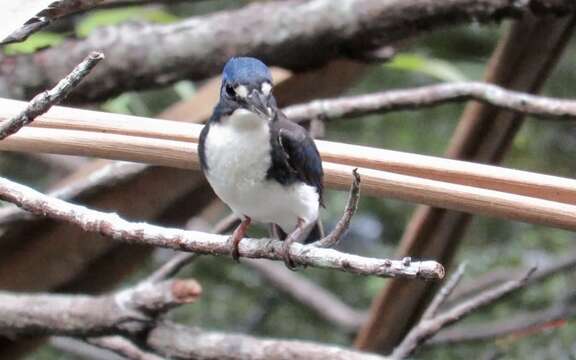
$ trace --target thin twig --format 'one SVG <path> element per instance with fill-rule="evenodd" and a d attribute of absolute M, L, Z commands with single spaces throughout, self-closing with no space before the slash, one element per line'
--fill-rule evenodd
<path fill-rule="evenodd" d="M 160 227 L 144 223 L 132 223 L 120 218 L 117 214 L 100 212 L 44 195 L 28 187 L 0 177 L 0 198 L 15 204 L 33 213 L 74 224 L 86 231 L 95 232 L 120 240 L 203 254 L 230 256 L 230 250 L 227 236 L 218 235 L 202 232 Z M 401 277 L 427 279 L 442 279 L 445 270 L 440 264 L 434 261 L 408 262 L 395 260 L 371 258 L 342 253 L 332 249 L 324 249 L 294 243 L 290 249 L 291 257 L 300 264 L 310 266 L 328 268 L 365 275 L 373 275 L 383 277 Z M 274 260 L 283 260 L 282 242 L 270 239 L 246 239 L 240 243 L 240 256 L 252 258 L 266 258 Z"/>
<path fill-rule="evenodd" d="M 24 23 L 23 25 L 14 31 L 4 39 L 0 41 L 0 45 L 2 45 L 24 41 L 32 34 L 44 28 L 59 18 L 84 10 L 94 7 L 106 0 L 55 0 L 54 2 Z"/>
<path fill-rule="evenodd" d="M 257 259 L 246 259 L 242 263 L 254 270 L 272 287 L 316 313 L 319 317 L 340 328 L 350 332 L 356 331 L 367 318 L 368 312 L 355 309 L 344 302 L 335 294 L 296 272 L 291 271 L 284 266 L 274 262 Z"/>
<path fill-rule="evenodd" d="M 125 360 L 125 358 L 115 354 L 110 351 L 102 349 L 76 338 L 61 336 L 51 336 L 49 342 L 51 347 L 60 351 L 60 352 L 64 352 L 82 359 L 89 360 Z"/>
<path fill-rule="evenodd" d="M 454 290 L 459 283 L 463 276 L 466 268 L 466 263 L 461 263 L 458 267 L 454 273 L 445 283 L 440 289 L 422 316 L 422 319 L 430 319 L 434 317 L 440 307 L 446 300 Z"/>
<path fill-rule="evenodd" d="M 56 86 L 49 90 L 36 95 L 22 112 L 7 121 L 0 124 L 0 141 L 12 134 L 16 133 L 19 129 L 33 121 L 38 116 L 48 111 L 50 107 L 62 101 L 88 74 L 96 65 L 100 60 L 104 59 L 104 55 L 99 52 L 92 52 L 63 79 L 58 82 Z"/>
<path fill-rule="evenodd" d="M 103 349 L 111 351 L 127 359 L 134 360 L 161 360 L 164 358 L 154 354 L 143 350 L 129 340 L 121 336 L 107 336 L 103 337 L 92 337 L 85 340 L 87 343 Z"/>
<path fill-rule="evenodd" d="M 343 215 L 334 228 L 327 236 L 313 243 L 314 246 L 324 248 L 329 248 L 334 246 L 338 242 L 349 226 L 352 218 L 357 210 L 360 194 L 360 185 L 361 179 L 357 168 L 352 170 L 353 180 L 350 190 L 345 210 Z"/>
<path fill-rule="evenodd" d="M 154 272 L 148 277 L 147 281 L 152 282 L 156 282 L 170 278 L 176 275 L 181 269 L 189 264 L 196 258 L 200 255 L 199 254 L 183 252 L 185 253 L 178 253 L 168 260 L 168 262 Z M 222 234 L 230 230 L 239 220 L 233 213 L 219 221 L 210 232 L 216 234 Z"/>
<path fill-rule="evenodd" d="M 527 269 L 520 267 L 518 268 L 505 268 L 486 273 L 471 281 L 462 283 L 451 295 L 444 306 L 450 306 L 468 297 L 478 293 L 497 284 L 517 278 L 527 271 Z M 541 265 L 528 280 L 528 286 L 542 282 L 553 276 L 576 269 L 576 248 L 572 248 L 567 251 L 567 255 L 558 257 L 553 259 L 548 263 Z"/>
<path fill-rule="evenodd" d="M 93 193 L 116 185 L 120 182 L 128 181 L 148 167 L 148 165 L 121 161 L 115 161 L 89 174 L 89 176 L 73 182 L 48 193 L 48 195 L 64 200 L 70 200 L 82 196 L 87 196 Z M 16 206 L 7 206 L 0 209 L 0 226 L 6 226 L 11 224 L 16 221 L 35 218 L 35 216 Z"/>
<path fill-rule="evenodd" d="M 464 326 L 458 326 L 441 332 L 429 340 L 426 344 L 428 346 L 433 346 L 469 342 L 486 341 L 504 337 L 511 337 L 515 338 L 528 335 L 549 328 L 559 327 L 576 316 L 576 305 L 570 297 L 561 302 L 546 309 L 541 309 L 515 315 L 504 320 Z"/>
<path fill-rule="evenodd" d="M 479 82 L 460 82 L 423 86 L 417 88 L 385 91 L 369 94 L 322 100 L 316 100 L 309 103 L 287 107 L 283 110 L 291 120 L 299 122 L 317 118 L 328 120 L 350 118 L 377 113 L 383 113 L 402 110 L 418 109 L 453 102 L 462 102 L 470 100 L 475 100 L 505 109 L 516 111 L 520 113 L 547 118 L 561 118 L 572 119 L 576 118 L 576 101 L 539 96 L 506 89 L 496 85 Z"/>
<path fill-rule="evenodd" d="M 535 271 L 534 267 L 521 278 L 521 279 L 507 282 L 492 289 L 483 292 L 471 299 L 461 303 L 431 318 L 422 319 L 417 325 L 413 327 L 400 344 L 396 347 L 391 355 L 392 359 L 403 359 L 410 355 L 416 348 L 444 328 L 453 324 L 472 312 L 497 300 L 525 286 L 530 276 Z M 450 280 L 445 286 L 453 286 Z"/>

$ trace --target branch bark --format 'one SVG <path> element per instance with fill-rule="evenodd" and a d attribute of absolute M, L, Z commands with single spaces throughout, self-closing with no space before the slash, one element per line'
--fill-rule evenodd
<path fill-rule="evenodd" d="M 550 327 L 557 327 L 568 321 L 576 316 L 576 306 L 573 301 L 567 300 L 566 303 L 557 304 L 545 309 L 535 312 L 533 311 L 521 314 L 517 314 L 502 321 L 498 321 L 464 326 L 460 326 L 445 330 L 436 335 L 425 344 L 427 346 L 436 346 L 470 342 L 486 341 L 504 337 L 519 337 L 532 334 L 543 330 Z"/>
<path fill-rule="evenodd" d="M 203 79 L 218 72 L 229 57 L 236 54 L 250 54 L 260 58 L 269 64 L 297 70 L 321 66 L 332 59 L 352 54 L 363 54 L 434 29 L 470 22 L 486 22 L 519 15 L 528 11 L 540 13 L 575 11 L 574 3 L 569 0 L 556 0 L 549 7 L 536 5 L 551 3 L 546 0 L 517 1 L 501 0 L 462 0 L 444 1 L 416 0 L 410 1 L 400 0 L 375 2 L 370 0 L 315 0 L 309 1 L 293 0 L 249 5 L 239 10 L 226 11 L 169 25 L 127 24 L 97 30 L 84 40 L 69 39 L 62 44 L 31 55 L 12 56 L 0 58 L 0 95 L 15 98 L 27 97 L 52 84 L 64 74 L 66 69 L 77 63 L 92 49 L 99 49 L 106 53 L 109 60 L 74 96 L 74 100 L 91 101 L 104 99 L 128 90 L 163 86 L 181 79 Z M 68 55 L 64 60 L 61 55 L 63 51 Z"/>
<path fill-rule="evenodd" d="M 37 215 L 47 216 L 53 219 L 67 222 L 76 225 L 86 231 L 99 233 L 119 240 L 203 254 L 229 256 L 230 251 L 227 237 L 195 231 L 187 231 L 156 226 L 143 223 L 131 223 L 121 218 L 117 214 L 100 212 L 44 195 L 28 187 L 0 178 L 0 198 L 15 204 Z M 444 270 L 441 265 L 433 261 L 412 262 L 408 261 L 368 258 L 342 253 L 335 250 L 297 244 L 293 244 L 290 250 L 293 260 L 301 265 L 330 268 L 353 273 L 386 277 L 400 277 L 430 279 L 442 279 Z M 282 260 L 282 242 L 268 239 L 244 239 L 239 246 L 240 255 L 244 257 Z"/>
<path fill-rule="evenodd" d="M 157 283 L 142 283 L 135 287 L 121 291 L 112 295 L 95 297 L 76 295 L 56 295 L 18 294 L 6 292 L 0 292 L 0 333 L 8 334 L 12 336 L 33 335 L 65 335 L 82 337 L 115 334 L 132 334 L 142 332 L 150 327 L 153 319 L 152 315 L 164 312 L 173 307 L 195 301 L 201 292 L 201 287 L 196 281 L 176 279 Z"/>
<path fill-rule="evenodd" d="M 388 358 L 377 355 L 353 351 L 334 346 L 321 345 L 305 341 L 270 339 L 261 339 L 246 335 L 211 332 L 196 328 L 191 328 L 171 323 L 165 323 L 154 328 L 148 335 L 147 342 L 149 347 L 167 357 L 176 359 L 229 360 L 295 360 L 299 359 L 316 360 L 330 359 L 335 360 L 384 360 Z"/>
<path fill-rule="evenodd" d="M 546 97 L 510 90 L 500 86 L 481 82 L 462 82 L 423 86 L 417 88 L 385 91 L 377 93 L 322 100 L 316 100 L 306 104 L 289 106 L 284 111 L 292 121 L 301 122 L 313 119 L 331 120 L 356 117 L 376 113 L 383 113 L 402 110 L 411 110 L 440 105 L 446 103 L 459 102 L 474 100 L 500 108 L 515 111 L 523 114 L 552 119 L 576 119 L 576 101 Z"/>
<path fill-rule="evenodd" d="M 404 359 L 417 349 L 417 347 L 433 336 L 442 329 L 462 319 L 467 315 L 474 311 L 495 301 L 525 286 L 528 279 L 535 269 L 531 269 L 522 279 L 507 282 L 489 290 L 483 292 L 475 297 L 437 315 L 434 315 L 435 310 L 426 312 L 428 316 L 422 318 L 418 324 L 413 327 L 402 341 L 394 350 L 391 356 L 392 359 Z M 455 274 L 455 275 L 445 286 L 446 291 L 440 291 L 438 297 L 439 301 L 431 304 L 437 308 L 457 283 L 462 275 L 462 269 Z"/>
<path fill-rule="evenodd" d="M 54 105 L 60 102 L 69 95 L 69 94 L 90 72 L 94 68 L 98 62 L 104 58 L 104 54 L 97 52 L 92 52 L 53 88 L 36 95 L 22 111 L 14 117 L 0 124 L 0 140 L 15 133 L 24 126 L 32 122 L 35 118 L 48 111 Z"/>
<path fill-rule="evenodd" d="M 88 296 L 54 295 L 0 293 L 0 331 L 15 336 L 37 334 L 64 335 L 79 337 L 123 334 L 128 339 L 137 341 L 148 349 L 166 358 L 182 359 L 277 360 L 290 360 L 299 359 L 384 360 L 385 357 L 348 350 L 334 346 L 317 344 L 309 342 L 272 339 L 260 339 L 246 335 L 211 332 L 156 320 L 153 315 L 162 312 L 173 306 L 193 302 L 199 294 L 199 286 L 194 280 L 171 280 L 153 284 L 148 282 L 109 296 L 92 297 Z M 90 338 L 89 342 L 108 348 L 124 354 L 129 353 L 140 359 L 151 359 L 156 357 L 142 352 L 123 339 L 105 337 L 103 338 Z"/>

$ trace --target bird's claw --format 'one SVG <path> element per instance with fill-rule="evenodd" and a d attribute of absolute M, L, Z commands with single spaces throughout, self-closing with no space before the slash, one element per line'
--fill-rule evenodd
<path fill-rule="evenodd" d="M 292 241 L 286 241 L 283 243 L 282 250 L 282 257 L 286 267 L 292 271 L 296 271 L 297 267 L 290 253 L 290 247 L 292 243 Z"/>
<path fill-rule="evenodd" d="M 235 262 L 239 262 L 240 255 L 239 250 L 239 241 L 238 241 L 233 237 L 235 236 L 231 236 L 228 240 L 228 246 L 230 250 L 229 251 L 232 257 Z"/>

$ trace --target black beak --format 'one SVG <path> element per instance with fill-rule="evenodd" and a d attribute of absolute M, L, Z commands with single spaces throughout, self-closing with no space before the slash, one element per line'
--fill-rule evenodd
<path fill-rule="evenodd" d="M 253 90 L 251 94 L 246 99 L 249 110 L 267 119 L 271 117 L 272 115 L 270 108 L 268 105 L 268 98 L 264 95 L 256 90 Z"/>

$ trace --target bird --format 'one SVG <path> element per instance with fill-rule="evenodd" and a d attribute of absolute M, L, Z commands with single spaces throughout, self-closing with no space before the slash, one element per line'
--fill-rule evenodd
<path fill-rule="evenodd" d="M 252 221 L 271 225 L 284 240 L 281 250 L 281 255 L 287 267 L 293 270 L 296 266 L 290 254 L 290 245 L 295 241 L 313 242 L 323 236 L 319 220 L 319 210 L 323 205 L 323 169 L 320 155 L 312 138 L 304 128 L 288 119 L 278 107 L 273 92 L 273 84 L 270 70 L 262 61 L 251 57 L 233 57 L 227 61 L 223 69 L 219 100 L 210 118 L 200 133 L 198 151 L 202 171 L 215 193 L 242 221 L 228 240 L 232 256 L 237 262 L 239 258 L 239 245 Z"/>

